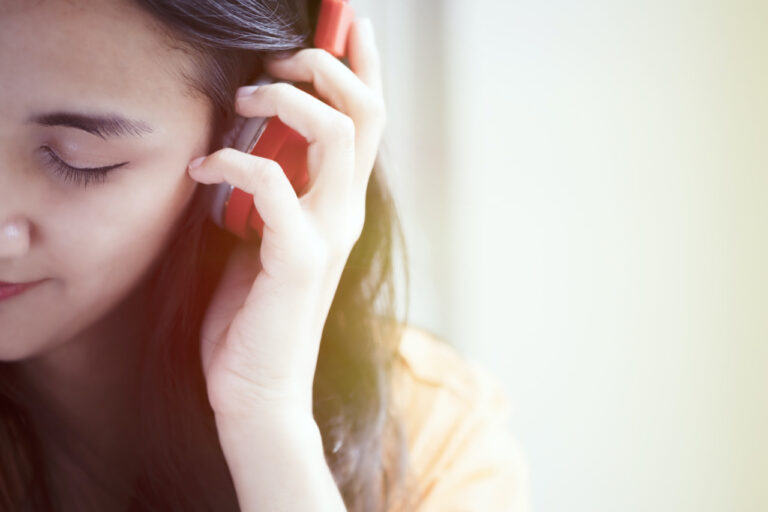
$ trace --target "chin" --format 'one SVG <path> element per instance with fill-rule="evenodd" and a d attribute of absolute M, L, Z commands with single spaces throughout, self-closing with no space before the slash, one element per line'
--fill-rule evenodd
<path fill-rule="evenodd" d="M 45 343 L 41 340 L 30 339 L 19 336 L 6 336 L 4 333 L 0 335 L 0 362 L 14 362 L 32 358 L 44 352 L 45 350 Z"/>
<path fill-rule="evenodd" d="M 19 361 L 46 354 L 55 348 L 64 344 L 69 336 L 67 329 L 63 326 L 54 325 L 48 322 L 32 319 L 28 322 L 20 321 L 9 321 L 3 318 L 4 313 L 0 309 L 0 361 L 5 362 Z"/>

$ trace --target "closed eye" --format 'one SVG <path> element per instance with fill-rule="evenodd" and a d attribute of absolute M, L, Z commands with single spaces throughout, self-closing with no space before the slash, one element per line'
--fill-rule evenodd
<path fill-rule="evenodd" d="M 65 180 L 85 186 L 92 182 L 97 182 L 99 183 L 104 182 L 108 173 L 129 163 L 127 162 L 101 167 L 86 167 L 86 168 L 71 166 L 63 160 L 48 146 L 42 146 L 41 148 L 47 160 L 50 167 L 56 172 L 62 176 Z"/>

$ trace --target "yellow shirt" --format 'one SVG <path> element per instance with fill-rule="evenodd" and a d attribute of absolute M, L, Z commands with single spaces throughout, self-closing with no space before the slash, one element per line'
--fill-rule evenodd
<path fill-rule="evenodd" d="M 462 358 L 456 350 L 427 331 L 408 325 L 401 340 L 395 374 L 394 398 L 406 430 L 413 479 L 416 483 L 414 509 L 419 512 L 459 512 L 472 511 L 495 512 L 528 512 L 530 507 L 527 469 L 520 449 L 509 428 L 510 409 L 507 399 L 497 378 L 475 362 Z"/>

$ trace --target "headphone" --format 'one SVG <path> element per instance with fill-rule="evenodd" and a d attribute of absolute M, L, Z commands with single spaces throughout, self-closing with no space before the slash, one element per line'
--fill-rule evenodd
<path fill-rule="evenodd" d="M 307 158 L 308 144 L 305 138 L 275 117 L 259 117 L 245 118 L 238 115 L 234 127 L 224 136 L 224 145 L 257 156 L 278 162 L 299 196 L 308 183 Z M 211 219 L 220 227 L 245 240 L 262 238 L 264 224 L 255 207 L 252 195 L 225 182 L 211 186 Z M 347 36 L 354 17 L 354 11 L 345 0 L 322 0 L 314 40 L 314 46 L 325 50 L 339 58 L 345 56 Z M 250 85 L 263 85 L 276 82 L 270 75 L 262 74 Z"/>

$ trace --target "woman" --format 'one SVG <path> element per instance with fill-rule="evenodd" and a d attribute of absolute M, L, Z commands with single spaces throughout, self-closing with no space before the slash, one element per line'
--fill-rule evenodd
<path fill-rule="evenodd" d="M 380 172 L 372 169 L 385 120 L 378 58 L 369 21 L 354 21 L 348 43 L 350 69 L 320 50 L 309 50 L 318 4 L 286 1 L 6 0 L 0 4 L 0 382 L 0 510 L 490 510 L 525 506 L 525 484 L 517 453 L 502 425 L 503 398 L 495 381 L 420 330 L 401 328 L 394 315 L 390 255 L 398 222 Z M 310 186 L 299 199 L 275 163 L 221 145 L 235 116 L 276 116 L 308 139 Z M 251 193 L 265 225 L 261 243 L 242 243 L 210 222 L 203 185 L 227 182 Z M 288 84 L 244 87 L 261 70 L 283 80 L 310 83 L 327 104 Z"/>

